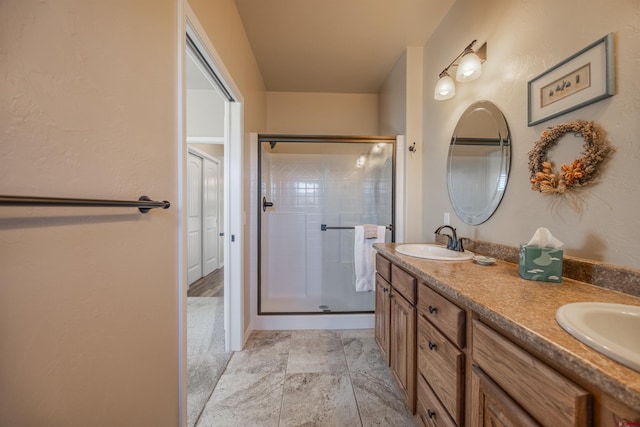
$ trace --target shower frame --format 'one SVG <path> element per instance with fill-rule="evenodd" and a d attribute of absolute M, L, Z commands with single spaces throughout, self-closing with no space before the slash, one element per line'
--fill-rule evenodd
<path fill-rule="evenodd" d="M 393 136 L 355 136 L 333 135 L 307 135 L 285 134 L 257 134 L 257 207 L 258 211 L 257 218 L 257 264 L 258 268 L 257 281 L 257 315 L 262 316 L 313 315 L 341 315 L 372 314 L 375 310 L 358 311 L 302 312 L 298 311 L 284 312 L 263 312 L 261 307 L 262 295 L 262 216 L 263 210 L 262 189 L 262 143 L 267 142 L 274 144 L 279 142 L 300 143 L 378 143 L 392 144 L 391 196 L 391 222 L 390 226 L 391 236 L 391 242 L 395 242 L 396 230 L 396 198 L 397 138 Z"/>

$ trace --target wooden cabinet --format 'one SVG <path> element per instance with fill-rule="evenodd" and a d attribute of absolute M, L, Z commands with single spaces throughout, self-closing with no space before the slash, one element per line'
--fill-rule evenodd
<path fill-rule="evenodd" d="M 541 425 L 531 417 L 481 370 L 475 366 L 472 366 L 471 383 L 472 395 L 474 399 L 472 425 L 477 426 L 504 427 L 520 427 L 537 426 Z"/>
<path fill-rule="evenodd" d="M 375 326 L 374 328 L 375 338 L 381 353 L 388 366 L 390 361 L 389 356 L 390 324 L 391 315 L 390 312 L 390 294 L 391 286 L 380 274 L 376 274 L 376 281 L 375 308 Z"/>
<path fill-rule="evenodd" d="M 605 427 L 609 426 L 622 427 L 627 427 L 640 426 L 640 413 L 632 410 L 618 400 L 603 395 L 598 398 L 595 405 L 595 421 L 594 425 L 597 427 Z"/>
<path fill-rule="evenodd" d="M 516 333 L 506 322 L 511 322 L 510 317 L 490 316 L 492 305 L 487 302 L 488 311 L 474 309 L 480 302 L 458 294 L 455 288 L 440 279 L 432 282 L 428 273 L 419 274 L 420 283 L 408 268 L 423 268 L 439 273 L 439 266 L 401 258 L 397 263 L 377 254 L 375 333 L 376 340 L 408 405 L 416 414 L 416 422 L 423 427 L 510 426 L 561 426 L 628 427 L 640 424 L 640 413 L 633 402 L 626 402 L 609 395 L 573 367 L 547 357 L 530 342 Z M 464 274 L 457 268 L 455 278 L 465 278 Z"/>
<path fill-rule="evenodd" d="M 419 313 L 418 320 L 418 373 L 422 376 L 439 399 L 442 405 L 453 419 L 456 425 L 462 425 L 464 418 L 464 353 L 451 342 Z"/>
<path fill-rule="evenodd" d="M 474 365 L 472 376 L 471 409 L 472 426 L 512 425 L 510 420 L 515 417 L 527 419 L 531 423 L 527 425 L 574 426 L 591 425 L 591 394 L 554 370 L 535 357 L 479 321 L 474 320 L 472 330 L 472 357 Z"/>
<path fill-rule="evenodd" d="M 422 282 L 418 289 L 418 323 L 417 342 L 418 402 L 417 406 L 418 418 L 426 425 L 445 425 L 460 426 L 464 424 L 464 411 L 465 355 L 462 349 L 465 343 L 465 312 Z"/>
<path fill-rule="evenodd" d="M 382 256 L 378 254 L 376 256 L 376 271 L 382 278 L 388 282 L 392 281 L 391 280 L 391 262 Z"/>
<path fill-rule="evenodd" d="M 456 427 L 456 424 L 448 414 L 433 391 L 431 389 L 422 375 L 417 375 L 417 395 L 418 395 L 416 412 L 418 424 L 425 427 Z"/>
<path fill-rule="evenodd" d="M 392 263 L 391 269 L 390 322 L 390 362 L 391 370 L 403 393 L 408 407 L 415 414 L 416 366 L 416 311 L 415 307 L 416 293 L 416 280 L 413 276 Z"/>
<path fill-rule="evenodd" d="M 391 370 L 403 393 L 408 407 L 414 414 L 415 410 L 415 359 L 416 325 L 416 309 L 402 295 L 392 288 L 390 307 L 390 362 Z"/>
<path fill-rule="evenodd" d="M 466 316 L 465 311 L 442 296 L 422 282 L 418 289 L 418 298 L 417 309 L 427 320 L 435 326 L 449 339 L 461 349 L 465 347 L 466 339 L 465 320 Z"/>
<path fill-rule="evenodd" d="M 394 290 L 405 298 L 410 304 L 415 305 L 416 301 L 416 296 L 417 280 L 413 276 L 396 265 L 392 264 L 391 267 L 391 283 Z"/>
<path fill-rule="evenodd" d="M 416 311 L 415 307 L 416 291 L 416 280 L 413 276 L 377 254 L 376 263 L 376 294 L 375 335 L 376 341 L 384 358 L 391 367 L 391 371 L 403 394 L 410 411 L 415 412 L 415 404 L 416 376 L 415 372 L 416 360 Z"/>

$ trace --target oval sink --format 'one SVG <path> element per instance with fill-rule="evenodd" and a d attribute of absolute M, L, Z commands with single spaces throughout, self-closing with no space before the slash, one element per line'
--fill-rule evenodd
<path fill-rule="evenodd" d="M 468 260 L 473 258 L 474 254 L 468 251 L 463 252 L 459 252 L 447 249 L 447 248 L 441 245 L 431 244 L 403 244 L 396 247 L 396 252 L 406 255 L 421 258 L 436 260 L 455 261 Z"/>
<path fill-rule="evenodd" d="M 640 306 L 620 304 L 592 302 L 570 303 L 560 307 L 556 313 L 556 319 L 560 326 L 573 336 L 585 344 L 626 366 L 640 372 Z"/>

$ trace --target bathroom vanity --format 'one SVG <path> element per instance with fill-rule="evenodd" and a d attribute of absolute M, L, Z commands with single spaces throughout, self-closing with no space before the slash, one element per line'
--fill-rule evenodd
<path fill-rule="evenodd" d="M 495 265 L 483 266 L 470 261 L 438 261 L 407 256 L 395 251 L 395 243 L 377 244 L 377 272 L 375 334 L 379 346 L 404 394 L 408 408 L 415 412 L 418 423 L 425 426 L 502 426 L 515 425 L 594 426 L 610 427 L 640 425 L 640 373 L 614 361 L 576 340 L 558 325 L 555 319 L 555 311 L 564 304 L 581 301 L 595 301 L 640 305 L 640 298 L 567 278 L 560 284 L 530 281 L 520 278 L 516 264 L 498 260 Z"/>

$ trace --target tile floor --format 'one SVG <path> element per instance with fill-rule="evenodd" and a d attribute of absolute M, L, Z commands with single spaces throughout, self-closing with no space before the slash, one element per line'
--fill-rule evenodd
<path fill-rule="evenodd" d="M 188 373 L 187 386 L 188 390 L 187 399 L 187 427 L 193 427 L 210 397 L 213 390 L 224 370 L 232 354 L 224 352 L 224 344 L 223 325 L 224 321 L 223 314 L 224 302 L 222 297 L 187 297 L 187 363 Z"/>
<path fill-rule="evenodd" d="M 233 354 L 196 422 L 196 427 L 224 426 L 388 426 L 399 427 L 416 425 L 414 418 L 406 408 L 396 385 L 376 346 L 372 330 L 308 330 L 304 331 L 255 331 L 250 337 L 244 350 Z"/>

